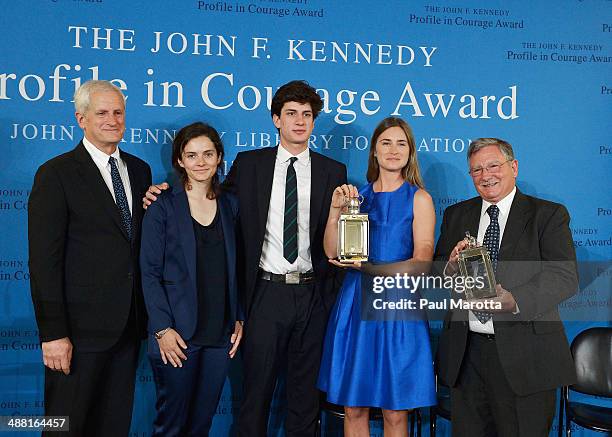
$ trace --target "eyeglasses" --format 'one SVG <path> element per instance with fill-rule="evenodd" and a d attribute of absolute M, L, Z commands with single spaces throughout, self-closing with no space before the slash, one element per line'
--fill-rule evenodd
<path fill-rule="evenodd" d="M 513 161 L 513 159 L 509 159 L 501 163 L 496 162 L 489 164 L 484 167 L 477 167 L 469 170 L 469 174 L 473 177 L 478 177 L 482 175 L 484 170 L 488 173 L 498 173 L 503 165 L 508 162 Z"/>

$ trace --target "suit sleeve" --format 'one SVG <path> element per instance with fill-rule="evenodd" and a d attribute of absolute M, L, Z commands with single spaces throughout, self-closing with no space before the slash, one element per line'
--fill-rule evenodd
<path fill-rule="evenodd" d="M 343 283 L 344 279 L 346 275 L 346 271 L 338 267 L 332 266 L 331 273 L 333 276 L 331 284 L 332 284 L 333 295 L 339 291 Z M 331 189 L 331 194 L 329 199 L 326 199 L 328 206 L 331 201 L 331 196 L 333 196 L 333 190 L 339 186 L 343 185 L 348 183 L 347 170 L 346 166 L 344 164 L 340 163 L 339 169 L 336 173 L 336 180 Z M 324 223 L 328 222 L 327 221 L 327 217 L 324 217 Z"/>
<path fill-rule="evenodd" d="M 145 164 L 145 174 L 146 186 L 145 192 L 146 194 L 146 190 L 152 185 L 152 172 L 150 166 L 147 164 Z"/>
<path fill-rule="evenodd" d="M 341 185 L 346 184 L 348 180 L 347 173 L 347 169 L 345 165 L 341 163 L 341 168 L 339 174 L 339 179 L 337 184 L 332 188 L 334 189 Z"/>
<path fill-rule="evenodd" d="M 576 293 L 578 289 L 578 280 L 575 251 L 569 226 L 570 217 L 565 207 L 558 205 L 544 225 L 540 234 L 540 245 L 541 271 L 528 282 L 522 285 L 515 287 L 511 291 L 520 309 L 520 318 L 526 320 L 533 320 L 538 318 L 549 311 L 557 309 L 559 304 Z"/>
<path fill-rule="evenodd" d="M 443 270 L 448 260 L 449 254 L 452 249 L 457 242 L 448 241 L 450 237 L 449 224 L 449 212 L 448 208 L 444 212 L 442 222 L 440 228 L 440 234 L 434 253 L 434 262 L 432 268 L 432 274 L 441 275 L 443 274 Z M 450 243 L 454 246 L 449 247 Z"/>
<path fill-rule="evenodd" d="M 230 204 L 232 209 L 232 214 L 234 221 L 235 225 L 236 245 L 237 257 L 241 246 L 239 242 L 241 229 L 239 225 L 239 216 L 240 212 L 238 200 L 236 196 L 231 196 Z M 244 309 L 242 303 L 242 299 L 238 298 L 237 301 L 236 320 L 245 321 L 245 314 Z"/>
<path fill-rule="evenodd" d="M 237 195 L 237 189 L 239 185 L 239 164 L 241 160 L 241 153 L 238 153 L 235 158 L 230 170 L 224 180 L 222 186 L 225 190 L 233 194 Z"/>
<path fill-rule="evenodd" d="M 70 336 L 70 332 L 65 302 L 64 283 L 64 262 L 65 248 L 69 215 L 67 202 L 62 184 L 55 168 L 44 164 L 36 173 L 28 205 L 28 231 L 30 282 L 31 293 L 41 341 L 45 342 Z"/>
<path fill-rule="evenodd" d="M 174 326 L 174 320 L 165 289 L 162 283 L 164 267 L 166 231 L 166 214 L 163 200 L 160 199 L 149 207 L 143 218 L 140 260 L 143 293 L 149 320 L 150 335 L 166 328 Z"/>

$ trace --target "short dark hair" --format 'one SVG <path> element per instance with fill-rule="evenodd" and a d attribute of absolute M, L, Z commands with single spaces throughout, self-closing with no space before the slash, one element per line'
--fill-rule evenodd
<path fill-rule="evenodd" d="M 293 101 L 303 104 L 308 103 L 310 104 L 313 114 L 313 119 L 316 119 L 323 106 L 323 102 L 321 98 L 313 87 L 303 80 L 294 80 L 283 85 L 277 90 L 273 97 L 271 104 L 271 114 L 280 117 L 282 108 L 285 103 Z"/>
<path fill-rule="evenodd" d="M 182 158 L 182 154 L 186 145 L 193 139 L 203 136 L 211 140 L 221 161 L 223 160 L 224 154 L 224 149 L 222 141 L 217 131 L 211 126 L 202 122 L 195 122 L 180 129 L 177 133 L 173 141 L 172 150 L 172 165 L 179 177 L 183 185 L 186 186 L 188 182 L 188 177 L 185 169 L 179 165 L 178 160 Z M 210 200 L 216 198 L 220 191 L 219 172 L 219 168 L 217 173 L 213 176 L 211 186 L 207 196 Z"/>

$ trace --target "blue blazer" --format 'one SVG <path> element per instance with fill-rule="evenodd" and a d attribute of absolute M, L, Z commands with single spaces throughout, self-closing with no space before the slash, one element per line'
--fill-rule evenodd
<path fill-rule="evenodd" d="M 186 342 L 193 336 L 197 325 L 198 305 L 198 298 L 196 282 L 196 241 L 187 196 L 182 184 L 164 191 L 148 209 L 143 220 L 140 260 L 143 290 L 146 308 L 148 313 L 149 353 L 159 353 L 159 348 L 153 334 L 168 327 L 173 327 Z M 230 319 L 232 326 L 239 317 L 236 274 L 236 236 L 235 229 L 238 213 L 238 203 L 235 197 L 229 193 L 222 193 L 216 198 L 224 237 L 226 258 L 230 312 Z"/>

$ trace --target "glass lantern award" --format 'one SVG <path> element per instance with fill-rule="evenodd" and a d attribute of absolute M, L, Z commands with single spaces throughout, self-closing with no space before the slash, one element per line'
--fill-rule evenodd
<path fill-rule="evenodd" d="M 494 271 L 488 250 L 484 246 L 479 245 L 475 237 L 471 236 L 469 232 L 466 232 L 467 247 L 458 253 L 458 260 L 460 272 L 464 278 L 465 294 L 467 300 L 492 298 L 496 296 Z"/>
<path fill-rule="evenodd" d="M 347 212 L 341 214 L 338 223 L 338 259 L 340 263 L 364 262 L 368 262 L 369 246 L 369 224 L 368 213 L 360 213 L 360 205 L 363 201 L 363 196 L 348 198 L 346 204 L 347 208 Z"/>

